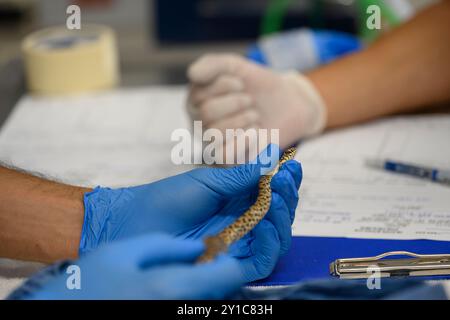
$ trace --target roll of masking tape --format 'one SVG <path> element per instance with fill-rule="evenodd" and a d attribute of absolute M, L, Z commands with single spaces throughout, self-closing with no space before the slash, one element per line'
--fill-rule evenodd
<path fill-rule="evenodd" d="M 103 26 L 93 25 L 83 25 L 81 30 L 70 30 L 64 27 L 53 27 L 41 30 L 31 34 L 25 38 L 22 44 L 27 82 L 29 90 L 34 94 L 45 95 L 52 95 L 73 94 L 110 88 L 116 85 L 119 81 L 119 75 L 118 58 L 115 35 L 112 29 Z"/>

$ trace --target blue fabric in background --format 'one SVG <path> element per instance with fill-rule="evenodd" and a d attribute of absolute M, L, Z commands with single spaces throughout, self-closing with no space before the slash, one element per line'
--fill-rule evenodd
<path fill-rule="evenodd" d="M 403 279 L 385 278 L 381 280 L 381 288 L 369 290 L 366 284 L 356 280 L 323 280 L 306 282 L 287 287 L 280 288 L 275 287 L 256 291 L 251 288 L 244 288 L 234 296 L 234 299 L 257 300 L 265 299 L 269 300 L 447 300 L 448 298 L 442 285 L 431 285 L 416 279 Z"/>
<path fill-rule="evenodd" d="M 320 61 L 323 65 L 345 55 L 351 53 L 358 51 L 362 48 L 362 44 L 355 36 L 341 32 L 335 31 L 314 31 L 314 35 L 313 40 L 317 51 L 319 55 Z"/>
<path fill-rule="evenodd" d="M 265 279 L 254 283 L 256 285 L 286 285 L 295 283 L 301 281 L 322 279 L 325 278 L 329 279 L 333 278 L 329 273 L 329 264 L 336 259 L 374 256 L 389 251 L 408 251 L 420 254 L 442 254 L 446 253 L 450 254 L 450 241 L 418 240 L 391 240 L 369 239 L 340 238 L 322 237 L 293 237 L 290 251 L 284 256 L 280 260 L 272 275 Z M 430 277 L 430 279 L 437 279 L 445 277 Z M 425 277 L 420 277 L 420 279 L 425 279 Z"/>
<path fill-rule="evenodd" d="M 290 37 L 295 30 L 291 30 L 287 32 L 281 32 L 268 37 L 284 40 L 283 42 L 291 43 L 293 40 L 298 42 L 293 44 L 294 47 L 299 45 L 306 50 L 315 52 L 317 65 L 309 65 L 304 62 L 299 64 L 309 69 L 314 68 L 327 63 L 351 53 L 356 52 L 362 49 L 363 45 L 356 36 L 342 32 L 330 30 L 312 30 L 304 28 L 298 29 L 297 33 L 306 33 L 311 36 L 303 39 L 300 43 L 298 38 L 292 40 Z M 259 43 L 255 43 L 249 47 L 246 54 L 247 58 L 259 64 L 270 67 L 273 67 L 267 57 L 267 53 L 261 47 Z M 296 49 L 290 54 L 293 62 L 305 59 Z M 279 58 L 281 59 L 287 56 L 285 52 Z M 296 69 L 296 65 L 291 65 L 289 69 Z M 275 47 L 271 49 L 279 49 Z M 310 62 L 308 59 L 305 60 Z"/>
<path fill-rule="evenodd" d="M 260 47 L 256 44 L 252 45 L 252 47 L 251 45 L 246 54 L 247 58 L 259 64 L 264 65 L 268 65 L 268 63 L 265 54 L 261 51 Z"/>

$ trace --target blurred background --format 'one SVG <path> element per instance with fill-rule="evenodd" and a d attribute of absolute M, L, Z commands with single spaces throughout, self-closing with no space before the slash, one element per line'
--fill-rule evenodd
<path fill-rule="evenodd" d="M 67 18 L 66 9 L 68 5 L 73 4 L 80 6 L 82 24 L 89 23 L 105 24 L 113 28 L 117 34 L 120 62 L 121 86 L 136 86 L 156 84 L 177 84 L 186 83 L 185 72 L 187 65 L 202 53 L 228 51 L 243 53 L 248 53 L 259 37 L 281 31 L 301 28 L 341 31 L 370 40 L 371 35 L 363 33 L 366 28 L 360 28 L 362 16 L 366 7 L 371 3 L 383 3 L 383 1 L 327 0 L 137 0 L 130 1 L 120 0 L 0 0 L 0 97 L 0 123 L 25 89 L 20 50 L 21 40 L 29 33 L 47 26 L 64 25 Z M 413 11 L 432 2 L 427 0 L 385 0 L 390 6 L 387 23 L 392 25 L 408 18 Z"/>

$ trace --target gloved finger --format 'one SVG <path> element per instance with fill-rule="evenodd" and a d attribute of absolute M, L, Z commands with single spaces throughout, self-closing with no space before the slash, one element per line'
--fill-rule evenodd
<path fill-rule="evenodd" d="M 290 211 L 284 199 L 276 192 L 272 192 L 272 199 L 270 208 L 265 218 L 266 219 L 271 222 L 277 231 L 280 242 L 280 255 L 284 254 L 289 250 L 291 243 L 292 233 L 291 224 Z"/>
<path fill-rule="evenodd" d="M 248 164 L 236 166 L 231 168 L 204 168 L 193 170 L 185 174 L 190 176 L 194 179 L 203 183 L 211 190 L 213 190 L 219 195 L 225 198 L 249 193 L 256 190 L 259 180 L 261 175 L 266 173 L 274 168 L 278 161 L 280 150 L 278 146 L 274 144 L 269 144 L 267 148 L 261 152 L 255 160 Z"/>
<path fill-rule="evenodd" d="M 200 58 L 189 67 L 188 72 L 188 77 L 191 82 L 195 84 L 206 84 L 210 83 L 220 76 L 225 75 L 233 75 L 237 76 L 242 68 L 240 67 L 247 61 L 239 55 L 233 54 L 208 54 Z"/>
<path fill-rule="evenodd" d="M 244 88 L 244 83 L 240 78 L 233 76 L 227 75 L 219 76 L 212 84 L 205 86 L 199 86 L 195 85 L 191 87 L 190 94 L 190 101 L 192 104 L 197 106 L 210 99 L 217 96 L 225 95 L 225 94 L 241 92 Z"/>
<path fill-rule="evenodd" d="M 248 108 L 250 105 L 245 106 L 244 107 L 244 101 L 239 102 L 237 98 L 231 97 L 224 102 L 222 98 L 222 102 L 229 103 L 231 102 L 234 106 L 232 107 L 237 112 L 230 115 L 226 118 L 222 119 L 216 115 L 215 119 L 216 121 L 207 124 L 207 128 L 214 128 L 220 130 L 224 133 L 226 133 L 226 129 L 245 128 L 249 128 L 255 126 L 258 122 L 260 118 L 260 114 L 254 109 Z M 245 101 L 245 102 L 246 103 L 251 103 L 251 100 Z M 216 108 L 221 107 L 216 104 Z"/>
<path fill-rule="evenodd" d="M 253 242 L 254 238 L 253 234 L 251 232 L 247 234 L 242 238 L 236 242 L 232 243 L 228 249 L 228 254 L 235 258 L 241 258 L 239 259 L 250 257 L 251 255 L 251 243 Z"/>
<path fill-rule="evenodd" d="M 240 265 L 245 281 L 249 282 L 265 278 L 272 272 L 277 262 L 280 252 L 280 242 L 277 231 L 271 222 L 267 220 L 262 220 L 252 231 L 254 239 L 251 245 L 252 256 L 243 259 L 239 259 Z"/>
<path fill-rule="evenodd" d="M 219 121 L 225 117 L 233 115 L 238 115 L 243 112 L 249 110 L 248 108 L 252 105 L 252 98 L 248 94 L 242 93 L 232 93 L 212 98 L 203 103 L 199 107 L 200 118 L 207 124 L 215 121 Z M 238 127 L 224 127 L 228 129 L 233 128 L 239 128 Z"/>
<path fill-rule="evenodd" d="M 298 202 L 298 191 L 295 187 L 295 183 L 294 179 L 291 174 L 291 173 L 286 170 L 282 170 L 277 173 L 272 179 L 271 183 L 271 187 L 272 191 L 278 193 L 282 198 L 287 206 L 287 212 L 290 216 L 291 224 L 295 216 L 295 212 Z"/>
<path fill-rule="evenodd" d="M 300 187 L 303 176 L 302 167 L 300 163 L 295 160 L 289 160 L 281 167 L 280 171 L 284 170 L 288 170 L 291 174 L 294 179 L 297 191 Z"/>
<path fill-rule="evenodd" d="M 167 295 L 159 298 L 166 299 L 222 299 L 227 297 L 232 293 L 237 290 L 245 283 L 237 260 L 225 255 L 221 255 L 216 259 L 210 262 L 188 266 L 170 266 L 161 268 L 157 271 L 150 271 L 149 274 L 152 274 L 152 278 L 158 279 L 158 283 L 152 283 L 153 290 L 161 286 L 160 292 L 166 292 Z"/>
<path fill-rule="evenodd" d="M 146 269 L 156 265 L 179 262 L 192 262 L 205 250 L 204 243 L 200 240 L 175 238 L 162 234 L 160 235 L 156 235 L 140 237 L 136 240 L 130 242 L 127 246 L 128 252 L 136 258 L 140 268 Z"/>

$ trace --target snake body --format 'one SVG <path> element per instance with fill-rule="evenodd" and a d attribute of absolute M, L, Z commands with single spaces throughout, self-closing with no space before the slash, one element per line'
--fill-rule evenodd
<path fill-rule="evenodd" d="M 254 228 L 264 217 L 270 208 L 271 202 L 271 193 L 272 191 L 270 185 L 272 178 L 283 164 L 289 160 L 293 159 L 296 152 L 296 148 L 290 148 L 285 151 L 276 167 L 268 174 L 261 177 L 259 183 L 259 190 L 257 198 L 254 204 L 235 221 L 224 229 L 219 233 L 213 236 L 207 237 L 204 241 L 206 249 L 203 255 L 199 257 L 198 262 L 206 262 L 215 258 L 219 253 L 227 251 L 228 247 L 234 242 L 240 239 Z"/>

